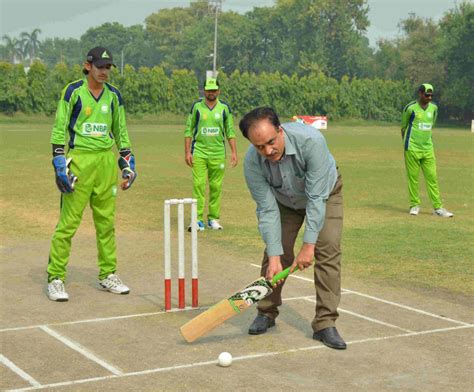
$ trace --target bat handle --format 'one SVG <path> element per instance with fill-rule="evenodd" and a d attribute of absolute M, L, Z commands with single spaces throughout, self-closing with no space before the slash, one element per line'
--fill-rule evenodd
<path fill-rule="evenodd" d="M 273 276 L 272 281 L 271 279 L 271 284 L 274 285 L 280 280 L 284 279 L 288 277 L 290 273 L 291 266 Z M 296 268 L 295 268 L 294 272 L 298 269 Z"/>

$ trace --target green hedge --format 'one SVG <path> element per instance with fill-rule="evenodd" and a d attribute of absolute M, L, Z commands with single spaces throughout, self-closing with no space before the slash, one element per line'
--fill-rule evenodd
<path fill-rule="evenodd" d="M 399 121 L 400 111 L 407 102 L 413 98 L 413 87 L 409 82 L 374 79 L 351 79 L 344 77 L 339 81 L 319 73 L 301 77 L 294 75 L 290 76 L 276 72 L 257 74 L 236 71 L 229 75 L 220 73 L 221 99 L 230 105 L 234 113 L 241 115 L 257 106 L 268 105 L 274 107 L 281 117 L 290 117 L 297 114 L 318 115 L 327 115 L 332 119 L 348 118 L 390 121 Z M 199 98 L 199 83 L 195 74 L 187 70 L 175 70 L 168 76 L 161 67 L 135 69 L 127 64 L 122 75 L 114 68 L 110 81 L 122 91 L 128 114 L 159 114 L 165 112 L 182 114 L 187 112 L 194 101 Z M 69 82 L 83 77 L 81 66 L 76 66 L 69 68 L 64 64 L 58 64 L 53 69 L 49 69 L 39 62 L 35 62 L 26 74 L 23 66 L 0 62 L 0 111 L 4 113 L 13 113 L 17 112 L 53 114 L 62 89 Z"/>

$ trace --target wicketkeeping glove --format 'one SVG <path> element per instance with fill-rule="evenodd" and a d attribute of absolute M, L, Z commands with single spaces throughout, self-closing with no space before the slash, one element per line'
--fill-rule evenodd
<path fill-rule="evenodd" d="M 69 166 L 73 158 L 66 159 L 65 155 L 58 155 L 53 158 L 52 163 L 55 171 L 56 179 L 56 183 L 59 190 L 63 193 L 72 193 L 74 190 L 74 186 L 78 178 L 69 170 Z"/>
<path fill-rule="evenodd" d="M 121 186 L 122 190 L 126 190 L 131 187 L 132 184 L 137 176 L 135 169 L 135 158 L 133 154 L 129 148 L 125 148 L 119 151 L 120 157 L 118 161 L 119 168 L 122 172 L 122 177 L 125 181 L 122 182 Z"/>

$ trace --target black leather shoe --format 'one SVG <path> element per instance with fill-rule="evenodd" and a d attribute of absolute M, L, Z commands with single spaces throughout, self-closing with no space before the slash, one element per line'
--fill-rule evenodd
<path fill-rule="evenodd" d="M 251 325 L 248 331 L 249 334 L 253 335 L 257 335 L 262 334 L 266 332 L 268 328 L 275 326 L 275 320 L 272 319 L 267 316 L 259 314 L 257 316 Z"/>
<path fill-rule="evenodd" d="M 347 346 L 335 327 L 329 327 L 322 330 L 313 333 L 313 339 L 320 341 L 327 346 L 334 349 L 339 349 L 341 350 L 346 349 Z"/>

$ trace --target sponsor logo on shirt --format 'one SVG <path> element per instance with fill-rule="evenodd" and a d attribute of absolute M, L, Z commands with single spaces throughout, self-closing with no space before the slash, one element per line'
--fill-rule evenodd
<path fill-rule="evenodd" d="M 108 105 L 105 104 L 101 106 L 101 112 L 105 114 L 108 113 Z"/>
<path fill-rule="evenodd" d="M 96 137 L 101 137 L 106 136 L 108 131 L 108 127 L 107 124 L 97 123 L 84 123 L 82 129 L 82 134 L 83 136 Z"/>
<path fill-rule="evenodd" d="M 219 132 L 219 128 L 217 127 L 203 127 L 201 130 L 201 134 L 204 136 L 208 136 L 212 137 L 214 136 L 218 136 Z"/>
<path fill-rule="evenodd" d="M 84 111 L 86 116 L 88 117 L 89 116 L 92 114 L 92 108 L 88 106 L 86 107 L 85 107 Z"/>
<path fill-rule="evenodd" d="M 215 119 L 220 119 L 221 116 L 220 113 L 215 113 Z"/>
<path fill-rule="evenodd" d="M 427 117 L 431 118 L 432 117 L 432 113 L 430 112 L 428 112 L 427 115 Z"/>
<path fill-rule="evenodd" d="M 426 123 L 420 122 L 419 125 L 419 129 L 422 131 L 430 131 L 432 128 L 432 124 L 430 123 Z"/>

